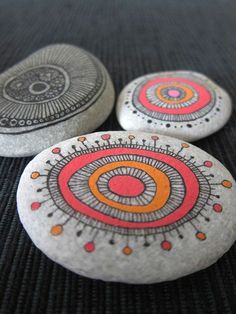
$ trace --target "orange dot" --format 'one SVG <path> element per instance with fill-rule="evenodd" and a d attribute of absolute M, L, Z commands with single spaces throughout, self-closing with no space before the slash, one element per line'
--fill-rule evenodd
<path fill-rule="evenodd" d="M 130 135 L 127 137 L 131 140 L 132 140 L 136 137 L 134 135 Z"/>
<path fill-rule="evenodd" d="M 190 145 L 186 143 L 183 143 L 180 145 L 184 148 L 189 148 Z"/>
<path fill-rule="evenodd" d="M 199 240 L 204 241 L 206 238 L 206 234 L 202 232 L 198 232 L 197 231 L 196 236 Z"/>
<path fill-rule="evenodd" d="M 232 186 L 232 182 L 227 180 L 224 180 L 221 182 L 222 186 L 223 186 L 227 188 L 231 188 Z"/>
<path fill-rule="evenodd" d="M 124 253 L 122 254 L 128 255 L 132 254 L 133 250 L 128 246 L 127 246 L 125 247 L 124 247 L 122 251 Z"/>
<path fill-rule="evenodd" d="M 33 179 L 37 179 L 40 175 L 40 173 L 36 171 L 31 173 L 31 178 Z"/>
<path fill-rule="evenodd" d="M 56 235 L 56 236 L 61 234 L 63 230 L 63 226 L 61 225 L 56 225 L 52 227 L 51 230 L 51 234 Z"/>
<path fill-rule="evenodd" d="M 79 141 L 83 143 L 86 139 L 87 138 L 82 136 L 78 138 L 78 142 Z"/>

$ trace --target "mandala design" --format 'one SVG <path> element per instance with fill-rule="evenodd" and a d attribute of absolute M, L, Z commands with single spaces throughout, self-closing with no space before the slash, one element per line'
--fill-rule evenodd
<path fill-rule="evenodd" d="M 215 104 L 215 95 L 214 90 L 205 87 L 196 81 L 195 81 L 181 77 L 172 77 L 168 78 L 164 77 L 159 77 L 161 78 L 147 79 L 136 87 L 133 98 L 134 107 L 148 116 L 158 120 L 182 122 L 185 121 L 193 121 L 205 115 L 210 111 L 211 111 Z"/>
<path fill-rule="evenodd" d="M 25 72 L 16 77 L 11 78 L 5 85 L 4 91 L 4 97 L 11 101 L 15 101 L 19 102 L 23 104 L 38 103 L 46 102 L 50 100 L 54 100 L 58 98 L 66 92 L 69 87 L 70 80 L 66 72 L 62 68 L 50 65 L 48 66 L 42 66 L 36 67 Z"/>
<path fill-rule="evenodd" d="M 191 128 L 198 125 L 208 123 L 221 111 L 223 104 L 223 99 L 221 91 L 214 82 L 211 81 L 206 77 L 197 73 L 178 71 L 176 72 L 165 72 L 144 76 L 137 79 L 132 82 L 125 88 L 120 105 L 125 106 L 121 110 L 128 109 L 127 113 L 131 113 L 143 120 L 149 125 L 163 126 L 165 128 Z"/>
<path fill-rule="evenodd" d="M 159 138 L 155 135 L 150 136 L 150 141 L 144 139 L 138 142 L 133 134 L 113 141 L 111 134 L 103 134 L 100 139 L 90 143 L 86 137 L 79 137 L 77 145 L 72 145 L 70 152 L 64 156 L 60 147 L 52 148 L 52 154 L 56 156 L 52 161 L 48 161 L 45 166 L 45 173 L 39 173 L 36 168 L 31 174 L 31 179 L 42 181 L 42 187 L 37 189 L 38 197 L 31 205 L 31 211 L 44 210 L 49 219 L 58 211 L 62 213 L 62 221 L 52 226 L 50 231 L 52 236 L 60 236 L 70 219 L 78 221 L 78 228 L 75 232 L 75 236 L 81 236 L 85 228 L 91 228 L 93 234 L 84 245 L 84 249 L 88 252 L 93 252 L 96 248 L 96 236 L 99 232 L 110 233 L 110 245 L 116 245 L 116 238 L 118 234 L 124 241 L 123 254 L 130 255 L 134 250 L 129 244 L 131 238 L 141 238 L 145 247 L 150 246 L 153 241 L 159 241 L 162 249 L 168 251 L 172 249 L 171 234 L 175 233 L 181 240 L 184 236 L 184 224 L 190 224 L 196 237 L 200 241 L 204 241 L 207 236 L 206 231 L 200 230 L 198 226 L 199 218 L 209 221 L 208 212 L 212 210 L 218 214 L 224 209 L 220 202 L 220 196 L 214 193 L 216 186 L 220 185 L 224 188 L 232 188 L 232 182 L 223 179 L 220 183 L 214 181 L 214 175 L 209 172 L 214 166 L 212 161 L 207 160 L 202 164 L 198 164 L 193 156 L 186 158 L 184 151 L 189 149 L 189 144 L 183 142 L 176 152 L 169 144 L 164 147 L 158 145 Z M 50 198 L 46 200 L 43 195 L 46 189 Z M 51 208 L 50 212 L 45 208 Z"/>
<path fill-rule="evenodd" d="M 102 67 L 94 57 L 81 49 L 65 45 L 58 45 L 56 46 L 50 46 L 37 52 L 8 71 L 1 75 L 0 83 L 0 87 L 3 92 L 0 98 L 0 133 L 11 134 L 18 134 L 28 132 L 48 126 L 67 119 L 89 108 L 104 91 L 106 83 L 106 75 Z"/>

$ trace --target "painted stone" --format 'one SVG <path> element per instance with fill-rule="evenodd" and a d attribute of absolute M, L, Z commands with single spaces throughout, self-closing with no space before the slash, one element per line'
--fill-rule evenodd
<path fill-rule="evenodd" d="M 67 140 L 45 150 L 34 158 L 27 166 L 20 180 L 17 195 L 18 210 L 21 222 L 36 246 L 54 261 L 79 274 L 108 281 L 116 281 L 132 283 L 150 283 L 171 280 L 205 268 L 213 263 L 227 251 L 235 240 L 236 217 L 235 212 L 236 200 L 235 196 L 236 190 L 233 178 L 220 162 L 202 150 L 185 142 L 169 137 L 154 134 L 137 132 L 114 132 L 96 133 Z"/>
<path fill-rule="evenodd" d="M 33 155 L 60 141 L 94 130 L 103 123 L 110 113 L 114 102 L 114 90 L 110 77 L 101 62 L 92 55 L 84 50 L 77 47 L 64 44 L 55 44 L 43 48 L 0 75 L 0 155 L 13 157 Z"/>
<path fill-rule="evenodd" d="M 229 95 L 220 87 L 205 76 L 196 72 L 182 71 L 164 72 L 151 74 L 137 78 L 126 86 L 121 93 L 118 100 L 116 110 L 119 123 L 126 130 L 133 130 L 149 132 L 157 132 L 160 134 L 172 136 L 187 141 L 195 141 L 205 137 L 217 131 L 224 126 L 230 117 L 232 109 L 232 105 Z"/>

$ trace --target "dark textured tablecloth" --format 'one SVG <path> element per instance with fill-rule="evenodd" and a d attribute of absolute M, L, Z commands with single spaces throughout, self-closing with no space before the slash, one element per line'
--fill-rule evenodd
<path fill-rule="evenodd" d="M 1 72 L 40 48 L 51 43 L 62 42 L 78 45 L 90 51 L 100 58 L 108 69 L 114 82 L 117 95 L 126 83 L 140 75 L 157 71 L 183 69 L 194 70 L 204 73 L 221 85 L 230 93 L 235 103 L 236 96 L 236 1 L 231 0 L 69 0 L 0 0 L 0 68 Z M 107 283 L 80 277 L 52 262 L 35 247 L 21 226 L 16 209 L 16 191 L 21 173 L 31 158 L 0 158 L 0 313 L 86 313 L 133 313 L 137 314 L 168 313 L 236 313 L 236 245 L 214 265 L 205 270 L 175 281 L 150 285 L 128 285 L 116 283 Z M 236 154 L 236 112 L 226 126 L 219 132 L 195 144 L 219 159 L 235 176 L 236 172 L 235 160 Z M 114 112 L 99 130 L 120 130 Z"/>

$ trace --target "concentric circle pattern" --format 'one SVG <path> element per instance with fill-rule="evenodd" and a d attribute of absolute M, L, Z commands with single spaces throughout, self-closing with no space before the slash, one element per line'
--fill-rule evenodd
<path fill-rule="evenodd" d="M 123 145 L 119 147 L 106 147 L 90 148 L 86 150 L 75 152 L 58 162 L 56 166 L 51 169 L 48 176 L 48 189 L 55 204 L 68 214 L 74 214 L 84 223 L 95 226 L 99 225 L 101 229 L 120 233 L 141 235 L 145 233 L 154 234 L 170 230 L 196 216 L 201 210 L 210 195 L 210 187 L 208 181 L 194 164 L 186 162 L 182 157 L 162 149 L 153 149 L 153 147 L 143 147 L 137 148 L 135 144 Z M 133 185 L 129 185 L 124 182 L 122 176 Z"/>
<path fill-rule="evenodd" d="M 206 86 L 206 83 L 203 84 L 199 78 L 190 79 L 183 76 L 177 76 L 167 77 L 161 74 L 151 78 L 144 78 L 135 89 L 133 93 L 133 103 L 134 107 L 144 114 L 154 119 L 179 122 L 192 121 L 202 117 L 212 110 L 215 104 L 215 93 L 211 86 Z"/>
<path fill-rule="evenodd" d="M 107 77 L 104 69 L 97 59 L 85 51 L 79 48 L 67 45 L 52 45 L 38 51 L 0 76 L 0 87 L 3 92 L 0 96 L 0 133 L 5 134 L 19 134 L 36 130 L 68 119 L 92 106 L 105 90 Z"/>
<path fill-rule="evenodd" d="M 219 130 L 223 127 L 230 117 L 232 112 L 232 103 L 230 97 L 226 91 L 205 75 L 191 71 L 169 71 L 149 74 L 136 78 L 125 86 L 121 92 L 118 99 L 116 109 L 116 115 L 119 123 L 123 129 L 128 131 L 155 132 L 159 134 L 166 135 L 189 142 L 195 141 L 210 135 Z"/>
<path fill-rule="evenodd" d="M 77 221 L 78 229 L 74 232 L 78 238 L 89 228 L 91 236 L 83 247 L 86 252 L 91 253 L 96 249 L 96 235 L 101 232 L 110 237 L 109 244 L 115 246 L 118 237 L 125 241 L 125 245 L 122 251 L 124 255 L 131 255 L 134 249 L 130 247 L 130 239 L 141 239 L 146 248 L 160 236 L 160 245 L 162 249 L 168 251 L 174 246 L 170 240 L 174 233 L 181 240 L 184 236 L 185 224 L 190 224 L 197 240 L 203 241 L 208 237 L 197 225 L 200 218 L 210 221 L 206 215 L 209 210 L 218 214 L 222 212 L 223 208 L 219 201 L 219 196 L 215 191 L 217 185 L 224 189 L 231 189 L 232 182 L 224 178 L 219 182 L 215 181 L 211 169 L 215 164 L 210 160 L 196 162 L 194 154 L 190 155 L 186 152 L 191 149 L 189 143 L 180 143 L 172 147 L 170 142 L 163 140 L 159 145 L 159 135 L 148 135 L 144 138 L 123 132 L 121 137 L 113 137 L 108 133 L 99 135 L 82 136 L 76 140 L 72 139 L 73 144 L 69 148 L 63 149 L 59 146 L 51 150 L 52 158 L 46 162 L 45 173 L 40 173 L 37 168 L 30 174 L 30 180 L 37 182 L 44 182 L 41 187 L 37 189 L 38 198 L 31 203 L 30 210 L 34 212 L 41 211 L 49 203 L 47 215 L 48 218 L 56 216 L 60 221 L 49 229 L 52 236 L 62 235 L 68 221 Z M 181 93 L 177 87 L 170 94 L 176 97 Z M 186 97 L 186 93 L 181 96 Z M 48 193 L 44 194 L 46 189 Z"/>
<path fill-rule="evenodd" d="M 14 101 L 18 101 L 27 104 L 32 103 L 43 102 L 58 98 L 65 93 L 69 86 L 70 82 L 69 78 L 67 74 L 61 67 L 55 66 L 50 65 L 48 66 L 42 66 L 36 67 L 25 72 L 16 77 L 10 79 L 6 84 L 4 88 L 4 96 L 8 99 Z"/>

